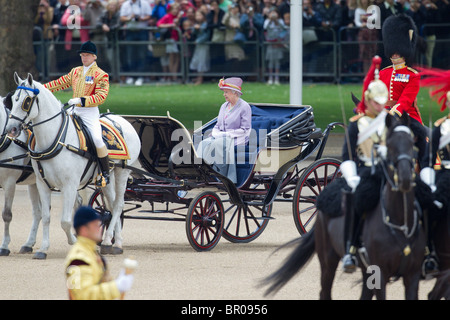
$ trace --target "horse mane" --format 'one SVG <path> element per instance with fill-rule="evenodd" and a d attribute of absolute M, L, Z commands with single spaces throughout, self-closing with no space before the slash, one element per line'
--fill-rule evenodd
<path fill-rule="evenodd" d="M 40 93 L 45 93 L 47 97 L 60 105 L 62 105 L 61 101 L 56 98 L 50 90 L 46 88 L 43 84 L 37 81 L 33 80 L 33 84 L 38 90 L 39 88 Z"/>
<path fill-rule="evenodd" d="M 412 122 L 410 117 L 409 115 L 405 113 L 399 118 L 388 113 L 386 117 L 385 123 L 388 130 L 387 137 L 389 137 L 395 128 L 399 126 L 405 126 L 411 129 Z"/>

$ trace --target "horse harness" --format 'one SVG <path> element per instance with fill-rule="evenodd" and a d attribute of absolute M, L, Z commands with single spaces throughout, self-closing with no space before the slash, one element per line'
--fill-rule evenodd
<path fill-rule="evenodd" d="M 62 117 L 62 122 L 57 135 L 50 147 L 43 151 L 39 152 L 34 151 L 34 133 L 32 133 L 26 146 L 27 152 L 26 156 L 30 155 L 30 158 L 36 161 L 41 177 L 51 191 L 58 191 L 57 189 L 51 186 L 45 176 L 44 170 L 40 161 L 44 160 L 48 160 L 58 155 L 62 150 L 64 148 L 88 159 L 88 162 L 84 171 L 80 179 L 83 180 L 95 158 L 88 152 L 86 152 L 76 147 L 65 143 L 66 138 L 69 125 L 69 116 L 64 108 L 67 104 L 62 106 L 60 112 L 49 118 L 40 122 L 34 124 L 26 123 L 25 121 L 29 115 L 32 106 L 35 102 L 39 109 L 39 101 L 37 97 L 39 90 L 22 86 L 18 86 L 17 89 L 22 89 L 30 91 L 34 93 L 34 98 L 28 95 L 24 100 L 21 107 L 24 112 L 26 112 L 26 116 L 22 119 L 10 113 L 8 117 L 22 122 L 22 129 L 29 129 L 45 123 L 60 116 Z M 92 176 L 85 185 L 80 189 L 82 189 L 92 182 Z"/>
<path fill-rule="evenodd" d="M 12 164 L 10 162 L 28 157 L 28 152 L 24 152 L 26 153 L 15 156 L 6 159 L 0 160 L 0 168 L 7 168 L 11 169 L 22 170 L 23 172 L 16 182 L 18 183 L 23 181 L 27 178 L 32 174 L 33 170 L 30 164 L 26 165 L 22 165 Z M 17 146 L 18 146 L 27 151 L 27 143 L 20 140 L 12 137 L 6 132 L 6 128 L 10 114 L 9 109 L 4 108 L 6 115 L 5 119 L 6 119 L 0 138 L 0 153 L 1 153 L 7 150 L 13 141 Z M 28 132 L 28 137 L 30 134 Z"/>
<path fill-rule="evenodd" d="M 392 223 L 384 201 L 383 190 L 386 184 L 382 181 L 380 188 L 380 204 L 382 215 L 382 221 L 389 229 L 394 237 L 398 237 L 396 231 L 401 231 L 407 241 L 407 243 L 401 250 L 402 259 L 396 276 L 394 277 L 394 281 L 398 279 L 403 272 L 407 265 L 408 256 L 411 252 L 411 248 L 412 244 L 411 239 L 419 230 L 419 219 L 422 215 L 421 207 L 416 199 L 414 201 L 414 211 L 413 209 L 414 217 L 413 226 L 409 229 L 408 224 L 407 195 L 403 193 L 404 225 L 399 225 Z M 398 183 L 397 164 L 401 161 L 407 161 L 411 164 L 411 168 L 414 168 L 414 160 L 409 154 L 401 154 L 393 161 L 382 160 L 379 162 L 382 168 L 385 182 L 389 183 L 392 191 L 399 191 Z M 364 247 L 359 250 L 361 259 L 367 268 L 370 265 L 367 253 Z M 393 130 L 410 133 L 410 129 L 404 126 L 400 126 Z M 393 178 L 391 179 L 388 172 L 388 168 L 394 172 Z M 412 174 L 414 177 L 414 170 Z"/>

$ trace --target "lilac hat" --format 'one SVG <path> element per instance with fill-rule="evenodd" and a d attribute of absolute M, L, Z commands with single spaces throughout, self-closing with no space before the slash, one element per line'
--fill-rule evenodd
<path fill-rule="evenodd" d="M 228 89 L 233 90 L 237 92 L 242 95 L 241 87 L 243 82 L 244 81 L 240 78 L 236 77 L 232 77 L 232 78 L 223 79 L 223 78 L 220 80 L 218 85 L 221 90 Z"/>

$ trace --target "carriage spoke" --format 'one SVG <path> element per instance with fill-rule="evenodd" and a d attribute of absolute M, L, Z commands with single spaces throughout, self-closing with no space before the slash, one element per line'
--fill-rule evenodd
<path fill-rule="evenodd" d="M 308 232 L 315 220 L 317 213 L 316 202 L 319 195 L 333 180 L 339 176 L 340 161 L 335 159 L 327 158 L 329 159 L 320 159 L 314 162 L 304 170 L 298 181 L 294 195 L 293 210 L 294 220 L 298 230 L 302 235 Z"/>
<path fill-rule="evenodd" d="M 223 228 L 223 208 L 220 199 L 215 193 L 209 192 L 205 192 L 204 194 L 200 194 L 191 203 L 188 210 L 189 212 L 186 218 L 186 229 L 189 241 L 194 248 L 199 251 L 211 250 L 218 242 L 221 236 Z"/>
<path fill-rule="evenodd" d="M 239 209 L 239 207 L 237 206 L 235 206 L 236 208 L 230 219 L 228 223 L 224 229 L 227 230 L 228 230 L 233 221 L 236 216 L 236 214 Z M 229 211 L 233 206 L 231 207 L 227 210 L 225 212 Z"/>
<path fill-rule="evenodd" d="M 300 195 L 299 199 L 299 203 L 315 203 L 316 201 L 316 197 L 312 196 L 304 196 Z"/>
<path fill-rule="evenodd" d="M 315 211 L 314 209 L 314 211 L 311 215 L 306 221 L 304 224 L 304 225 L 306 228 L 309 224 L 315 217 L 317 213 L 317 208 L 316 210 L 314 206 Z"/>
<path fill-rule="evenodd" d="M 300 214 L 305 213 L 311 210 L 315 210 L 315 208 L 316 210 L 315 205 L 308 207 L 301 210 L 299 210 L 299 212 Z"/>
<path fill-rule="evenodd" d="M 305 184 L 317 197 L 319 194 L 314 188 L 314 186 L 310 186 L 312 185 L 307 181 L 306 180 Z"/>
<path fill-rule="evenodd" d="M 319 194 L 321 191 L 320 180 L 317 173 L 317 170 L 314 170 L 314 176 L 317 188 L 318 188 Z"/>

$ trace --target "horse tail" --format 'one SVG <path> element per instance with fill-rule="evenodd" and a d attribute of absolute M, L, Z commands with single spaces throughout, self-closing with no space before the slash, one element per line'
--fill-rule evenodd
<path fill-rule="evenodd" d="M 297 243 L 297 247 L 293 251 L 286 259 L 284 264 L 276 271 L 261 281 L 261 286 L 269 285 L 269 286 L 264 295 L 274 294 L 280 290 L 286 283 L 290 281 L 297 272 L 306 265 L 315 252 L 315 244 L 314 227 L 308 233 L 300 238 L 295 240 L 287 245 Z"/>
<path fill-rule="evenodd" d="M 428 295 L 428 299 L 431 300 L 439 300 L 443 298 L 448 300 L 449 298 L 450 300 L 450 270 L 447 270 L 442 272 L 437 276 L 437 280 L 434 287 L 430 293 Z"/>

